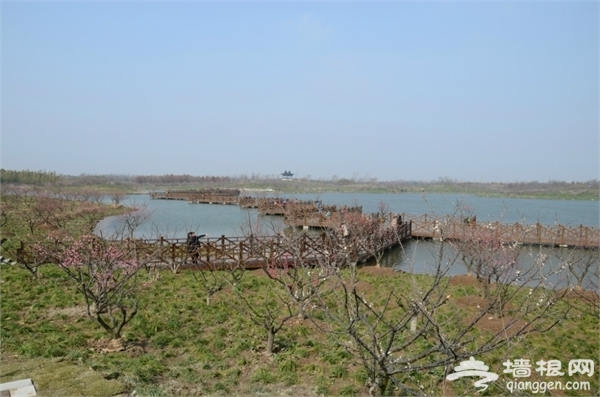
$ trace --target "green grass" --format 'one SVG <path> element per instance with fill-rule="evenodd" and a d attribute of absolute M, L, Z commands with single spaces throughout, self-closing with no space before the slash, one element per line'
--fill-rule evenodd
<path fill-rule="evenodd" d="M 273 356 L 265 356 L 266 334 L 232 304 L 231 291 L 224 290 L 216 295 L 211 306 L 206 306 L 203 298 L 196 295 L 199 286 L 187 270 L 175 275 L 168 271 L 162 272 L 160 280 L 139 295 L 140 312 L 124 330 L 123 337 L 127 350 L 118 352 L 101 353 L 90 348 L 106 339 L 104 332 L 82 312 L 69 309 L 83 307 L 84 302 L 57 267 L 48 264 L 42 271 L 45 277 L 34 281 L 25 270 L 3 265 L 0 269 L 2 360 L 0 364 L 1 382 L 32 376 L 41 394 L 95 395 L 88 390 L 74 392 L 68 376 L 56 376 L 52 374 L 56 360 L 66 367 L 64 371 L 83 377 L 96 376 L 92 382 L 107 382 L 106 393 L 136 392 L 140 395 L 181 395 L 204 394 L 222 395 L 263 393 L 274 394 L 283 389 L 311 395 L 367 395 L 366 375 L 360 361 L 307 321 L 298 321 L 288 324 L 276 335 L 275 342 L 278 348 Z M 588 311 L 573 310 L 570 318 L 544 334 L 532 334 L 503 348 L 478 357 L 497 372 L 501 370 L 503 360 L 524 357 L 535 359 L 561 359 L 564 363 L 573 358 L 596 358 L 600 355 L 597 336 L 598 318 Z M 408 288 L 400 273 L 398 277 L 361 274 L 362 283 L 378 287 L 364 293 L 370 294 L 369 301 L 378 303 L 377 295 L 388 282 L 397 288 Z M 414 374 L 406 381 L 419 382 L 439 395 L 439 382 L 444 372 L 437 369 L 426 373 Z M 265 276 L 246 274 L 244 282 L 257 292 L 271 287 Z M 455 296 L 464 297 L 476 292 L 473 287 L 456 286 L 451 292 Z M 482 331 L 473 332 L 474 343 L 486 334 Z M 452 385 L 459 391 L 470 383 Z M 418 282 L 426 282 L 427 276 L 418 276 Z M 427 344 L 419 342 L 414 348 L 425 348 Z M 598 387 L 597 379 L 591 379 L 596 391 Z"/>

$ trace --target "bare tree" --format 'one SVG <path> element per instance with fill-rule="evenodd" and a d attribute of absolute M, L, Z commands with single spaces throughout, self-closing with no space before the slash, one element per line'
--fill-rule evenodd
<path fill-rule="evenodd" d="M 111 194 L 111 200 L 114 206 L 118 206 L 127 196 L 128 195 L 124 192 L 121 191 Z"/>
<path fill-rule="evenodd" d="M 503 241 L 493 227 L 485 227 L 474 224 L 468 224 L 463 228 L 464 232 L 458 239 L 454 239 L 452 244 L 458 251 L 468 270 L 469 275 L 473 272 L 482 287 L 483 297 L 489 301 L 495 301 L 498 305 L 493 308 L 497 315 L 502 309 L 503 299 L 494 300 L 492 294 L 499 298 L 500 289 L 506 294 L 510 288 L 506 287 L 519 276 L 521 271 L 516 267 L 522 246 L 512 241 Z M 547 255 L 539 255 L 536 260 L 541 261 L 540 266 L 548 259 Z M 491 291 L 493 287 L 497 291 Z"/>
<path fill-rule="evenodd" d="M 296 311 L 312 320 L 338 344 L 359 359 L 368 376 L 369 391 L 373 395 L 392 393 L 423 395 L 427 393 L 414 377 L 414 373 L 426 373 L 437 368 L 447 372 L 455 362 L 500 348 L 526 333 L 549 330 L 566 315 L 568 309 L 556 304 L 561 295 L 552 290 L 546 280 L 561 270 L 559 266 L 552 269 L 547 266 L 547 254 L 524 252 L 520 246 L 499 241 L 484 228 L 473 238 L 452 242 L 441 239 L 432 274 L 426 277 L 400 273 L 379 279 L 377 288 L 365 288 L 367 283 L 356 265 L 359 258 L 376 254 L 378 247 L 368 248 L 374 232 L 371 220 L 376 219 L 354 214 L 345 216 L 341 230 L 332 230 L 325 234 L 331 244 L 320 244 L 321 250 L 310 243 L 311 238 L 301 234 L 279 234 L 255 247 L 265 259 L 264 273 L 276 284 L 275 293 L 261 305 L 247 301 L 246 308 L 261 307 L 260 313 L 252 313 L 253 318 L 266 329 L 279 330 L 273 325 L 277 317 L 279 327 Z M 478 307 L 461 307 L 461 300 L 455 298 L 448 271 L 452 266 L 460 266 L 460 258 L 470 258 L 479 281 L 473 300 L 478 300 Z M 493 322 L 494 326 L 482 333 L 480 329 L 485 321 Z M 270 302 L 270 311 L 262 308 L 266 302 Z"/>
<path fill-rule="evenodd" d="M 339 252 L 333 247 L 338 244 L 332 240 L 326 240 L 326 235 L 309 237 L 305 234 L 292 231 L 284 232 L 281 226 L 273 223 L 262 224 L 257 220 L 248 219 L 248 224 L 241 229 L 245 236 L 244 249 L 240 248 L 240 256 L 245 255 L 245 265 L 252 264 L 260 266 L 265 277 L 259 278 L 260 282 L 270 284 L 267 288 L 260 288 L 254 283 L 249 283 L 248 278 L 243 277 L 246 270 L 242 265 L 230 269 L 227 279 L 236 297 L 237 307 L 255 324 L 263 329 L 267 334 L 266 354 L 274 353 L 276 335 L 289 320 L 297 316 L 308 318 L 314 292 L 320 288 L 323 282 L 327 280 L 330 273 L 336 271 L 340 263 L 345 262 L 345 257 L 335 256 Z M 315 266 L 314 257 L 321 258 L 319 266 Z"/>
<path fill-rule="evenodd" d="M 118 234 L 122 234 L 132 239 L 134 238 L 134 232 L 152 216 L 153 212 L 149 209 L 147 204 L 139 204 L 134 202 L 131 206 L 129 211 L 119 216 L 120 221 L 123 226 L 123 230 L 119 231 Z"/>
<path fill-rule="evenodd" d="M 346 251 L 340 250 L 341 242 L 338 235 L 334 233 L 324 233 L 311 235 L 301 232 L 291 231 L 287 233 L 280 233 L 274 238 L 263 241 L 263 246 L 259 246 L 255 243 L 254 252 L 261 256 L 264 263 L 262 269 L 269 278 L 281 286 L 286 293 L 288 300 L 294 304 L 300 318 L 308 318 L 314 305 L 312 301 L 317 294 L 325 294 L 327 283 L 333 273 L 338 272 L 346 264 L 347 258 Z M 265 243 L 272 246 L 264 247 Z"/>
<path fill-rule="evenodd" d="M 193 271 L 192 274 L 194 278 L 201 286 L 205 293 L 205 300 L 206 306 L 210 306 L 213 298 L 218 292 L 222 291 L 227 284 L 227 280 L 223 276 L 222 272 L 214 268 L 204 268 L 198 268 Z"/>
<path fill-rule="evenodd" d="M 361 277 L 361 273 L 348 270 L 335 274 L 330 281 L 336 288 L 326 296 L 317 296 L 318 309 L 327 319 L 324 329 L 345 349 L 360 359 L 369 377 L 369 390 L 371 395 L 383 395 L 390 393 L 417 395 L 427 394 L 415 380 L 412 375 L 440 368 L 446 370 L 457 361 L 500 348 L 521 335 L 535 331 L 544 331 L 554 326 L 567 312 L 555 305 L 558 298 L 554 291 L 546 289 L 544 281 L 547 276 L 539 267 L 530 272 L 511 271 L 511 276 L 501 280 L 509 285 L 505 290 L 496 284 L 488 288 L 487 300 L 482 300 L 479 308 L 467 312 L 452 296 L 453 292 L 447 274 L 449 268 L 460 258 L 446 242 L 440 242 L 436 268 L 431 277 L 418 277 L 401 273 L 381 279 L 376 293 L 363 287 L 365 282 Z M 481 336 L 477 331 L 482 322 L 498 316 L 497 307 L 501 307 L 510 300 L 511 308 L 500 312 L 501 319 L 493 329 Z"/>
<path fill-rule="evenodd" d="M 214 296 L 221 291 L 229 284 L 235 291 L 238 287 L 238 285 L 241 281 L 245 271 L 244 264 L 244 255 L 249 249 L 248 245 L 241 241 L 240 243 L 240 251 L 237 255 L 233 252 L 228 259 L 222 259 L 218 262 L 214 261 L 209 257 L 199 257 L 196 261 L 192 261 L 193 277 L 199 283 L 205 294 L 205 301 L 207 306 L 210 305 Z M 208 241 L 202 242 L 200 246 L 194 249 L 202 250 L 208 252 L 212 250 L 209 247 L 212 242 Z M 214 248 L 212 251 L 218 251 Z M 204 244 L 205 248 L 201 248 Z"/>
<path fill-rule="evenodd" d="M 598 314 L 600 306 L 600 298 L 599 294 L 600 288 L 600 268 L 599 264 L 600 260 L 600 250 L 597 248 L 569 248 L 563 247 L 556 250 L 554 259 L 563 263 L 568 270 L 566 277 L 565 283 L 568 288 L 568 296 L 575 298 L 584 304 L 586 309 L 591 311 L 594 315 Z"/>
<path fill-rule="evenodd" d="M 290 302 L 288 293 L 286 289 L 266 278 L 264 280 L 271 284 L 268 288 L 261 287 L 259 284 L 247 282 L 247 278 L 242 278 L 238 282 L 234 283 L 230 280 L 231 289 L 236 299 L 238 309 L 243 313 L 256 325 L 262 328 L 266 333 L 266 354 L 271 355 L 274 351 L 276 334 L 281 330 L 287 321 L 296 316 L 296 308 L 294 304 Z"/>
<path fill-rule="evenodd" d="M 598 274 L 593 272 L 599 268 L 599 251 L 597 248 L 577 249 L 561 248 L 562 253 L 561 259 L 564 259 L 566 267 L 567 267 L 571 276 L 575 279 L 574 288 L 579 291 L 586 289 L 594 291 L 598 291 Z"/>

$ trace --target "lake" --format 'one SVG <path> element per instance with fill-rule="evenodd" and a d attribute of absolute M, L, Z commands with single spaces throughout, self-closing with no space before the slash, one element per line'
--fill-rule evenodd
<path fill-rule="evenodd" d="M 544 225 L 561 224 L 565 226 L 583 226 L 600 227 L 600 210 L 599 201 L 522 199 L 514 198 L 493 198 L 454 194 L 413 194 L 323 193 L 318 195 L 312 194 L 288 194 L 278 196 L 303 200 L 320 200 L 326 205 L 350 206 L 359 205 L 363 207 L 363 213 L 377 212 L 381 203 L 385 204 L 390 212 L 418 215 L 427 214 L 441 216 L 456 213 L 458 208 L 467 208 L 476 215 L 479 222 L 498 221 L 505 223 L 523 222 L 527 224 L 540 223 Z M 212 236 L 243 236 L 242 228 L 250 223 L 256 223 L 259 218 L 265 223 L 271 221 L 281 227 L 281 217 L 259 217 L 256 209 L 244 209 L 234 205 L 204 204 L 191 204 L 186 201 L 172 200 L 152 200 L 146 195 L 131 195 L 122 203 L 127 206 L 136 205 L 146 206 L 151 213 L 149 219 L 137 231 L 137 237 L 155 237 L 159 231 L 165 237 L 185 237 L 186 232 L 191 230 Z M 96 230 L 106 235 L 113 233 L 120 224 L 119 217 L 110 217 L 100 222 Z M 261 197 L 276 197 L 272 195 L 264 195 L 252 194 Z"/>
<path fill-rule="evenodd" d="M 529 224 L 540 223 L 544 225 L 561 224 L 565 226 L 583 226 L 600 227 L 600 209 L 598 201 L 494 198 L 454 194 L 412 194 L 324 193 L 319 195 L 311 194 L 285 194 L 278 197 L 302 200 L 320 200 L 327 205 L 350 206 L 361 205 L 364 213 L 377 212 L 381 203 L 386 205 L 388 211 L 413 215 L 427 214 L 441 216 L 456 213 L 458 208 L 468 208 L 471 213 L 476 215 L 478 222 L 496 222 L 508 223 L 523 222 Z M 260 224 L 265 228 L 284 229 L 282 217 L 259 215 L 256 209 L 244 209 L 234 205 L 208 204 L 193 204 L 180 200 L 152 200 L 146 195 L 131 195 L 122 204 L 129 206 L 146 206 L 150 214 L 147 220 L 136 232 L 136 238 L 155 238 L 161 235 L 168 238 L 184 238 L 189 230 L 215 237 L 223 235 L 230 237 L 243 236 L 249 225 Z M 435 265 L 437 242 L 410 240 L 401 246 L 390 250 L 383 259 L 383 265 L 417 273 L 431 273 Z M 108 236 L 123 225 L 117 216 L 104 219 L 97 225 L 96 232 Z M 544 248 L 553 259 L 548 265 L 558 265 L 557 259 L 571 254 L 572 249 L 556 248 Z M 448 275 L 465 274 L 465 268 L 459 260 L 449 271 Z M 451 260 L 453 253 L 448 249 L 444 260 Z M 277 197 L 273 194 L 251 194 L 260 197 Z M 557 278 L 552 283 L 562 284 Z M 591 254 L 598 256 L 598 249 Z"/>

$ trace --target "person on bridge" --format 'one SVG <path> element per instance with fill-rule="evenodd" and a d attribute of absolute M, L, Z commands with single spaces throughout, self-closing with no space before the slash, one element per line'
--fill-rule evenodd
<path fill-rule="evenodd" d="M 194 232 L 188 232 L 186 241 L 188 254 L 192 259 L 192 264 L 197 264 L 199 256 L 198 248 L 200 244 L 199 239 L 203 237 L 209 237 L 205 234 L 197 236 Z"/>

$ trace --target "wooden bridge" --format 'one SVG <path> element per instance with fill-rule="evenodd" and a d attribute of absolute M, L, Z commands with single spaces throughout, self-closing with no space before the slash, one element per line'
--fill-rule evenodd
<path fill-rule="evenodd" d="M 469 221 L 450 216 L 440 217 L 434 217 L 426 215 L 417 216 L 403 215 L 403 219 L 408 219 L 411 223 L 411 238 L 426 238 L 456 240 L 460 240 L 470 236 L 487 233 L 500 241 L 508 243 L 537 244 L 551 246 L 563 246 L 589 248 L 598 248 L 600 244 L 600 229 L 581 225 L 574 227 L 569 227 L 558 224 L 549 226 L 539 224 L 527 225 L 520 223 L 508 224 L 497 222 L 485 222 Z"/>
<path fill-rule="evenodd" d="M 186 200 L 191 203 L 224 204 L 230 204 L 237 205 L 240 192 L 238 189 L 197 189 L 193 190 L 176 190 L 161 192 L 151 192 L 149 195 L 151 199 L 172 200 Z"/>
<path fill-rule="evenodd" d="M 410 238 L 410 223 L 383 228 L 378 239 L 368 238 L 347 240 L 334 234 L 325 232 L 317 234 L 302 233 L 291 236 L 263 236 L 203 238 L 195 247 L 188 247 L 185 239 L 163 239 L 136 241 L 136 251 L 140 257 L 150 258 L 150 263 L 158 267 L 169 267 L 174 270 L 187 268 L 216 270 L 237 268 L 256 269 L 269 265 L 280 265 L 284 262 L 290 265 L 297 261 L 307 264 L 315 264 L 328 261 L 333 254 L 343 254 L 344 258 L 336 258 L 336 262 L 363 263 L 378 254 Z"/>
<path fill-rule="evenodd" d="M 349 239 L 342 235 L 338 224 L 331 218 L 321 233 L 298 233 L 291 235 L 232 237 L 205 238 L 200 240 L 198 245 L 189 249 L 185 239 L 126 240 L 115 243 L 131 244 L 140 260 L 154 266 L 170 268 L 175 271 L 181 268 L 220 269 L 244 268 L 255 269 L 270 265 L 300 261 L 305 264 L 320 263 L 337 254 L 336 263 L 362 263 L 411 238 L 423 238 L 449 240 L 460 240 L 484 235 L 505 243 L 533 244 L 598 249 L 600 245 L 600 229 L 585 226 L 567 227 L 562 225 L 544 226 L 538 223 L 532 225 L 516 224 L 504 224 L 497 222 L 466 222 L 451 216 L 441 217 L 390 214 L 386 217 L 376 218 L 377 222 L 364 223 L 376 228 L 367 233 L 360 231 Z M 5 254 L 21 263 L 32 263 L 30 248 L 21 243 L 15 252 Z M 355 214 L 353 219 L 374 217 Z M 345 221 L 352 220 L 353 216 L 347 216 Z"/>
<path fill-rule="evenodd" d="M 362 213 L 362 206 L 355 206 L 351 207 L 345 206 L 341 207 L 334 205 L 326 205 L 317 200 L 313 201 L 305 201 L 294 199 L 271 197 L 264 197 L 240 196 L 240 191 L 236 189 L 197 189 L 195 190 L 176 190 L 161 192 L 151 192 L 149 195 L 151 199 L 170 200 L 186 200 L 191 203 L 202 204 L 221 204 L 238 205 L 243 208 L 256 208 L 260 214 L 267 215 L 272 215 L 287 216 L 286 224 L 297 226 L 311 226 L 316 227 L 325 226 L 326 222 L 309 221 L 309 223 L 299 223 L 319 214 L 331 214 L 339 212 L 351 212 Z"/>
<path fill-rule="evenodd" d="M 333 252 L 344 253 L 347 263 L 363 263 L 384 251 L 412 238 L 426 238 L 454 240 L 464 239 L 468 235 L 479 234 L 478 229 L 483 230 L 504 242 L 587 248 L 598 248 L 600 244 L 600 229 L 581 226 L 571 228 L 560 225 L 552 226 L 493 223 L 468 223 L 456 221 L 451 217 L 432 217 L 427 215 L 412 217 L 403 214 L 403 222 L 382 225 L 380 237 L 377 241 L 367 236 L 346 241 L 329 232 L 308 234 L 301 233 L 292 237 L 273 236 L 225 237 L 201 239 L 198 246 L 190 251 L 185 239 L 161 239 L 144 241 L 140 253 L 146 252 L 154 254 L 152 262 L 157 266 L 175 268 L 230 269 L 240 266 L 247 269 L 257 269 L 267 265 L 280 264 L 285 260 L 288 264 L 297 260 L 305 264 L 322 262 Z M 340 243 L 345 247 L 340 249 Z"/>
<path fill-rule="evenodd" d="M 258 199 L 257 208 L 259 213 L 265 215 L 279 215 L 285 217 L 285 223 L 291 226 L 301 226 L 324 227 L 328 226 L 323 222 L 310 222 L 309 219 L 315 217 L 328 217 L 334 214 L 354 213 L 358 214 L 362 213 L 362 206 L 352 206 L 354 207 L 331 205 L 326 205 L 319 201 L 282 200 L 280 199 Z"/>
<path fill-rule="evenodd" d="M 491 231 L 493 236 L 503 242 L 593 248 L 598 248 L 600 244 L 600 229 L 581 226 L 570 228 L 561 225 L 551 226 L 515 224 L 460 222 L 451 217 L 433 217 L 425 215 L 413 217 L 403 214 L 401 219 L 409 219 L 400 223 L 395 222 L 382 224 L 378 240 L 367 235 L 349 240 L 345 240 L 331 231 L 320 233 L 300 233 L 291 237 L 273 236 L 225 237 L 200 239 L 199 245 L 190 251 L 185 239 L 161 239 L 144 241 L 140 252 L 152 252 L 153 258 L 152 262 L 157 266 L 174 268 L 231 269 L 240 266 L 247 269 L 257 269 L 267 265 L 280 264 L 285 261 L 289 264 L 297 260 L 305 264 L 322 262 L 332 253 L 344 253 L 347 263 L 363 263 L 384 251 L 412 238 L 426 238 L 454 240 L 464 239 L 468 235 L 478 235 L 480 230 Z"/>
<path fill-rule="evenodd" d="M 474 217 L 470 223 L 450 216 L 434 217 L 427 215 L 417 216 L 402 214 L 402 219 L 411 224 L 410 236 L 414 238 L 425 238 L 459 240 L 482 231 L 488 232 L 493 231 L 494 236 L 500 241 L 555 246 L 566 246 L 592 248 L 600 248 L 600 229 L 581 225 L 576 227 L 559 225 L 546 226 L 541 224 L 525 225 L 521 223 L 507 224 L 496 222 L 476 222 Z M 239 197 L 240 191 L 236 189 L 203 189 L 201 190 L 187 190 L 150 193 L 150 197 L 154 199 L 187 200 L 193 203 L 206 203 L 237 204 L 244 208 L 257 208 L 259 213 L 267 215 L 283 215 L 285 224 L 296 227 L 300 226 L 336 229 L 343 222 L 347 213 L 362 213 L 362 206 L 338 207 L 334 205 L 324 205 L 319 201 L 301 201 L 292 199 L 247 197 Z"/>

